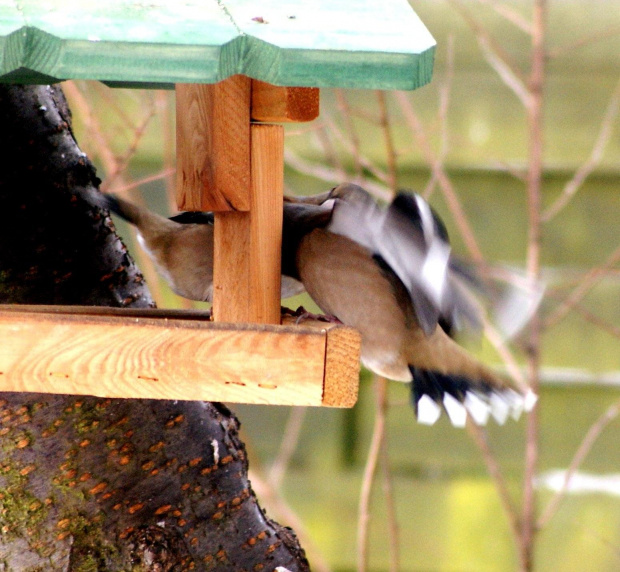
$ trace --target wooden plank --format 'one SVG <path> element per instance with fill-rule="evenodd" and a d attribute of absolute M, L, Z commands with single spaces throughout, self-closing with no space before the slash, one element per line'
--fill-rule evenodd
<path fill-rule="evenodd" d="M 342 395 L 349 396 L 357 392 L 359 364 L 336 363 L 329 345 L 338 338 L 336 354 L 344 347 L 342 339 L 355 339 L 356 333 L 344 326 L 307 321 L 301 326 L 260 326 L 217 324 L 205 320 L 169 318 L 160 310 L 155 317 L 144 317 L 122 310 L 113 311 L 111 315 L 89 314 L 90 309 L 66 307 L 52 311 L 45 307 L 0 307 L 0 391 L 36 392 L 87 395 L 118 398 L 149 398 L 220 401 L 263 404 L 352 406 L 350 397 L 324 399 L 325 372 L 345 366 L 351 369 L 338 377 L 356 386 L 342 389 Z M 337 331 L 342 333 L 332 338 L 330 334 Z"/>
<path fill-rule="evenodd" d="M 236 212 L 220 213 L 216 212 L 214 219 L 214 260 L 213 283 L 213 320 L 220 322 L 250 322 L 252 317 L 250 313 L 251 281 L 250 277 L 252 272 L 250 251 L 251 231 L 251 212 Z"/>
<path fill-rule="evenodd" d="M 249 286 L 250 292 L 249 322 L 280 324 L 281 253 L 283 206 L 284 133 L 282 125 L 260 125 L 254 124 L 251 128 L 251 172 L 250 253 Z"/>
<path fill-rule="evenodd" d="M 258 80 L 252 80 L 252 98 L 251 117 L 253 121 L 272 122 L 307 122 L 316 119 L 319 114 L 319 104 L 320 94 L 318 88 L 300 87 L 289 87 L 277 86 Z"/>
<path fill-rule="evenodd" d="M 236 75 L 224 81 L 211 85 L 189 84 L 176 84 L 177 143 L 177 202 L 179 210 L 228 211 L 247 211 L 250 207 L 250 124 L 251 80 L 244 76 Z"/>
<path fill-rule="evenodd" d="M 29 0 L 22 2 L 0 2 L 0 75 L 6 81 L 24 82 L 37 80 L 96 79 L 117 85 L 173 87 L 175 83 L 215 83 L 239 72 L 278 85 L 380 89 L 414 89 L 431 80 L 435 42 L 406 0 L 352 3 L 345 0 L 318 0 L 293 4 L 279 1 L 228 0 L 162 0 L 146 4 L 140 0 L 83 0 L 79 2 L 51 2 L 47 0 Z"/>

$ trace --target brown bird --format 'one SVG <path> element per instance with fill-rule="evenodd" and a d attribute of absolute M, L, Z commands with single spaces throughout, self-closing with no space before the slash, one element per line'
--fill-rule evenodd
<path fill-rule="evenodd" d="M 315 197 L 290 199 L 284 229 L 283 272 L 301 281 L 311 297 L 323 311 L 359 331 L 362 337 L 361 360 L 368 369 L 390 379 L 412 383 L 412 397 L 419 422 L 431 424 L 439 417 L 442 405 L 455 425 L 464 426 L 468 412 L 476 423 L 484 424 L 490 414 L 500 423 L 504 423 L 509 414 L 518 417 L 522 410 L 532 408 L 536 399 L 531 392 L 517 390 L 477 360 L 448 336 L 443 327 L 480 326 L 479 309 L 465 287 L 471 275 L 451 256 L 446 228 L 427 203 L 419 195 L 399 194 L 387 209 L 380 208 L 364 189 L 355 185 L 345 184 Z"/>
<path fill-rule="evenodd" d="M 159 273 L 168 283 L 175 293 L 186 298 L 199 301 L 212 301 L 213 287 L 213 213 L 187 212 L 168 218 L 162 216 L 144 207 L 139 206 L 112 194 L 105 194 L 91 190 L 84 190 L 83 195 L 88 202 L 113 213 L 135 226 L 139 243 L 153 261 Z M 303 286 L 297 280 L 282 276 L 282 297 L 286 298 L 303 292 Z"/>
<path fill-rule="evenodd" d="M 412 383 L 412 399 L 419 422 L 430 424 L 435 422 L 444 407 L 453 425 L 464 426 L 468 412 L 476 423 L 483 424 L 490 414 L 501 424 L 511 415 L 517 419 L 522 410 L 532 408 L 536 399 L 533 393 L 514 388 L 459 346 L 446 332 L 465 327 L 480 328 L 480 309 L 466 284 L 476 282 L 470 272 L 452 256 L 445 227 L 429 205 L 418 195 L 400 193 L 385 210 L 361 187 L 345 183 L 320 196 L 285 198 L 283 219 L 282 270 L 282 298 L 296 294 L 305 289 L 324 312 L 359 331 L 362 337 L 361 360 L 368 369 L 390 379 Z M 138 228 L 138 239 L 172 289 L 181 296 L 196 300 L 211 301 L 213 276 L 213 213 L 183 213 L 168 219 L 117 197 L 89 191 L 87 200 L 124 218 Z"/>

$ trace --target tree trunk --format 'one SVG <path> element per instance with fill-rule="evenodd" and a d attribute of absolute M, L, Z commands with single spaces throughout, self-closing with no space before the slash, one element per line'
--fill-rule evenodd
<path fill-rule="evenodd" d="M 149 400 L 115 400 L 86 397 L 7 393 L 0 396 L 0 569 L 22 571 L 48 570 L 81 571 L 273 570 L 279 566 L 292 571 L 310 569 L 293 532 L 266 518 L 247 480 L 247 458 L 237 432 L 239 422 L 222 404 Z M 0 143 L 0 302 L 144 307 L 154 305 L 143 279 L 117 235 L 109 218 L 94 210 L 71 191 L 77 187 L 95 186 L 99 183 L 92 165 L 76 144 L 71 128 L 70 112 L 59 86 L 11 86 L 0 86 L 0 124 L 4 127 Z"/>

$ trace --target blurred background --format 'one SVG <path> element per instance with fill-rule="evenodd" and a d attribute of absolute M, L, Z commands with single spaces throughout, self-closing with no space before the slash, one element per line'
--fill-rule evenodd
<path fill-rule="evenodd" d="M 492 367 L 540 385 L 537 415 L 482 430 L 452 428 L 443 416 L 433 428 L 417 425 L 409 401 L 409 386 L 390 381 L 386 387 L 363 370 L 359 402 L 352 411 L 235 405 L 249 454 L 252 483 L 269 515 L 296 530 L 315 570 L 496 571 L 521 569 L 567 571 L 620 570 L 620 239 L 620 5 L 615 0 L 557 0 L 547 3 L 546 19 L 534 17 L 543 2 L 486 0 L 410 1 L 438 43 L 433 83 L 412 93 L 321 90 L 321 117 L 310 124 L 287 125 L 285 184 L 290 195 L 322 192 L 343 181 L 357 181 L 384 200 L 398 187 L 422 192 L 443 217 L 457 253 L 494 268 L 515 269 L 546 282 L 546 292 L 533 328 L 507 344 L 492 337 L 470 343 L 470 349 Z M 63 85 L 73 111 L 78 142 L 98 167 L 104 190 L 120 193 L 161 213 L 174 213 L 174 92 L 111 89 L 99 83 L 68 82 Z M 161 307 L 190 307 L 161 282 L 134 240 L 131 229 L 119 223 L 118 229 L 147 278 L 152 293 Z M 301 296 L 286 305 L 314 307 Z M 546 45 L 545 58 L 532 47 L 539 39 Z"/>

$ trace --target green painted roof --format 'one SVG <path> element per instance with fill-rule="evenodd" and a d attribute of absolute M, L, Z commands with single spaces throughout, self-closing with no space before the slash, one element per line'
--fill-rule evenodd
<path fill-rule="evenodd" d="M 431 80 L 435 41 L 406 0 L 193 0 L 0 0 L 0 82 L 43 83 L 67 79 L 97 79 L 113 85 L 172 87 L 177 82 L 213 83 L 240 73 L 278 85 L 388 89 L 415 89 Z"/>

